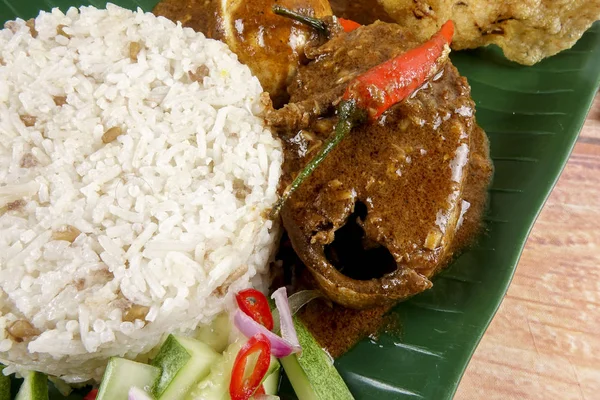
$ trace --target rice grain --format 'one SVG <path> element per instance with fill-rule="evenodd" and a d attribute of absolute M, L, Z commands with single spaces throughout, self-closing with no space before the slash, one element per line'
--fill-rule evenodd
<path fill-rule="evenodd" d="M 141 10 L 134 12 L 109 4 L 106 10 L 87 7 L 42 12 L 34 21 L 11 20 L 0 33 L 0 272 L 0 363 L 7 365 L 5 373 L 38 370 L 74 383 L 100 378 L 110 356 L 137 358 L 159 345 L 169 332 L 188 333 L 233 305 L 233 293 L 255 284 L 260 288 L 278 237 L 278 226 L 264 217 L 274 202 L 281 170 L 282 147 L 265 126 L 261 84 L 224 44 Z"/>

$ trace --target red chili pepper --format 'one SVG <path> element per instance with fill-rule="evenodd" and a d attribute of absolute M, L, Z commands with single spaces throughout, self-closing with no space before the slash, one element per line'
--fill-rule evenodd
<path fill-rule="evenodd" d="M 377 120 L 384 112 L 394 105 L 404 100 L 429 79 L 433 77 L 447 57 L 454 32 L 454 25 L 453 21 L 447 21 L 437 33 L 427 42 L 396 57 L 370 69 L 350 82 L 337 108 L 338 114 L 338 120 L 331 138 L 324 144 L 316 155 L 307 163 L 271 210 L 270 217 L 275 218 L 278 214 L 287 200 L 313 172 L 333 149 L 338 145 L 357 123 L 362 123 L 366 113 L 371 121 Z"/>
<path fill-rule="evenodd" d="M 261 334 L 257 334 L 251 338 L 241 349 L 237 355 L 233 367 L 231 380 L 229 388 L 230 396 L 232 400 L 248 400 L 261 385 L 262 380 L 268 371 L 270 363 L 270 344 L 267 338 Z M 245 379 L 246 366 L 248 358 L 258 352 L 256 363 L 249 376 Z"/>
<path fill-rule="evenodd" d="M 83 400 L 95 400 L 97 396 L 98 390 L 99 389 L 92 389 L 84 398 Z"/>
<path fill-rule="evenodd" d="M 242 311 L 269 330 L 273 330 L 274 323 L 273 318 L 267 298 L 259 291 L 254 289 L 248 289 L 240 291 L 236 295 L 236 300 L 238 305 Z"/>
<path fill-rule="evenodd" d="M 257 395 L 266 395 L 265 388 L 264 390 L 264 385 L 260 385 L 256 390 L 254 393 L 255 397 Z"/>
<path fill-rule="evenodd" d="M 438 32 L 429 41 L 418 47 L 410 50 L 390 60 L 372 68 L 352 81 L 343 96 L 343 100 L 355 100 L 358 108 L 367 110 L 371 120 L 376 120 L 384 112 L 395 104 L 407 98 L 419 87 L 436 73 L 439 66 L 439 61 L 445 54 L 454 34 L 454 25 L 452 21 L 447 21 Z"/>
<path fill-rule="evenodd" d="M 354 21 L 347 19 L 342 18 L 338 18 L 338 21 L 346 33 L 350 32 L 362 26 L 362 25 Z"/>

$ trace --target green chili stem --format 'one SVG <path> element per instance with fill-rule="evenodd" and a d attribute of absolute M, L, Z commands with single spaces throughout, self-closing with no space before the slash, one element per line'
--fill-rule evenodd
<path fill-rule="evenodd" d="M 314 171 L 323 161 L 326 157 L 342 140 L 352 129 L 357 123 L 361 123 L 365 117 L 365 113 L 356 107 L 356 102 L 352 100 L 341 102 L 338 107 L 338 114 L 339 118 L 334 130 L 334 134 L 321 148 L 317 155 L 313 157 L 292 182 L 290 186 L 276 203 L 270 213 L 270 218 L 273 219 L 278 215 L 285 203 L 300 186 Z"/>
<path fill-rule="evenodd" d="M 316 30 L 321 34 L 328 35 L 328 29 L 325 23 L 319 19 L 307 16 L 301 14 L 283 7 L 279 5 L 274 5 L 272 9 L 275 14 L 283 16 L 294 20 L 309 26 Z"/>

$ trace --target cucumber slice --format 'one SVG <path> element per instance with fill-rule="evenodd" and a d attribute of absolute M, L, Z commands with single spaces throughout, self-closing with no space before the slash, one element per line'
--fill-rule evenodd
<path fill-rule="evenodd" d="M 209 346 L 197 340 L 185 337 L 170 335 L 164 343 L 156 357 L 152 361 L 152 365 L 161 369 L 162 373 L 154 389 L 155 396 L 160 400 L 178 400 L 184 397 L 193 385 L 207 376 L 210 372 L 211 366 L 222 357 Z"/>
<path fill-rule="evenodd" d="M 109 361 L 100 386 L 96 400 L 127 400 L 129 391 L 131 387 L 137 387 L 143 389 L 147 392 L 151 392 L 151 390 L 157 382 L 161 372 L 159 368 L 117 357 L 113 357 Z"/>
<path fill-rule="evenodd" d="M 222 353 L 227 349 L 229 342 L 229 338 L 232 326 L 229 317 L 228 313 L 221 313 L 213 320 L 211 324 L 200 327 L 197 331 L 195 337 L 197 339 L 213 348 L 217 353 Z"/>
<path fill-rule="evenodd" d="M 153 400 L 152 396 L 148 394 L 148 392 L 141 389 L 137 387 L 133 387 L 129 390 L 128 394 L 128 398 L 132 398 L 138 400 Z"/>
<path fill-rule="evenodd" d="M 0 366 L 0 400 L 10 400 L 10 397 L 11 381 L 10 377 L 4 375 L 2 371 L 5 367 L 1 365 Z"/>
<path fill-rule="evenodd" d="M 49 376 L 48 379 L 54 386 L 54 387 L 63 397 L 67 397 L 72 393 L 73 389 L 71 386 L 66 383 L 61 379 L 56 377 Z"/>
<path fill-rule="evenodd" d="M 280 361 L 293 388 L 295 393 L 299 400 L 318 400 L 319 398 L 310 381 L 307 375 L 302 368 L 299 363 L 296 355 L 291 355 L 280 360 Z"/>
<path fill-rule="evenodd" d="M 196 386 L 187 396 L 187 400 L 226 400 L 230 399 L 229 392 L 229 387 L 234 363 L 238 353 L 247 340 L 243 339 L 230 344 L 224 353 L 220 361 L 214 364 L 209 375 Z M 268 380 L 271 376 L 278 375 L 272 379 L 275 379 L 275 392 L 277 391 L 279 380 L 279 375 L 280 365 L 278 361 L 275 357 L 271 356 L 269 368 L 262 383 L 266 385 Z"/>
<path fill-rule="evenodd" d="M 292 355 L 281 359 L 281 363 L 299 400 L 345 400 L 354 399 L 346 385 L 334 366 L 330 357 L 320 346 L 302 322 L 296 317 L 294 317 L 294 323 L 302 350 L 302 355 Z"/>
<path fill-rule="evenodd" d="M 245 341 L 239 340 L 230 345 L 225 351 L 220 361 L 214 364 L 209 375 L 195 386 L 190 392 L 187 398 L 189 400 L 219 400 L 229 398 L 229 386 L 233 365 L 237 355 Z"/>
<path fill-rule="evenodd" d="M 49 400 L 48 385 L 48 379 L 46 375 L 39 372 L 32 371 L 27 374 L 14 400 Z"/>
<path fill-rule="evenodd" d="M 270 395 L 277 395 L 278 393 L 280 378 L 280 369 L 279 362 L 276 361 L 276 367 L 267 377 L 264 381 L 263 385 L 265 392 L 265 394 Z"/>

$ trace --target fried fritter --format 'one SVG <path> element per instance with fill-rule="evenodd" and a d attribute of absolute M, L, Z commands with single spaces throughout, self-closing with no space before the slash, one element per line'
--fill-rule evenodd
<path fill-rule="evenodd" d="M 457 49 L 474 48 L 491 44 L 496 44 L 502 48 L 506 57 L 521 64 L 532 65 L 547 57 L 573 46 L 594 21 L 600 19 L 600 0 L 510 0 L 506 1 L 488 0 L 378 0 L 396 21 L 416 33 L 424 40 L 432 35 L 448 19 L 453 19 L 457 27 L 452 48 Z"/>

